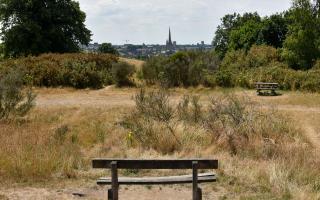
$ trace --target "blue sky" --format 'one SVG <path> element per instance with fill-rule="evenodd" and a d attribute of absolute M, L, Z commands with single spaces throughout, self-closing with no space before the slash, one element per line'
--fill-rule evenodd
<path fill-rule="evenodd" d="M 281 12 L 289 8 L 291 4 L 291 0 L 79 0 L 81 9 L 87 14 L 86 26 L 93 32 L 92 42 L 110 42 L 114 44 L 121 44 L 125 43 L 140 44 L 144 43 L 149 44 L 164 44 L 168 36 L 168 27 L 171 26 L 173 39 L 179 44 L 187 44 L 199 42 L 203 40 L 207 43 L 211 43 L 216 28 L 220 23 L 220 18 L 226 14 L 236 12 L 240 13 L 257 11 L 262 16 L 269 15 L 277 12 Z"/>

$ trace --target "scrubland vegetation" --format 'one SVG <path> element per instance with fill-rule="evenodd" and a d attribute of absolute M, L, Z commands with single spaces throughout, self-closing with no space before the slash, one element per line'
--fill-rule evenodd
<path fill-rule="evenodd" d="M 37 107 L 31 110 L 27 116 L 14 121 L 1 121 L 0 140 L 0 177 L 6 182 L 27 183 L 32 184 L 52 180 L 73 180 L 86 179 L 94 184 L 94 178 L 100 176 L 101 172 L 91 173 L 90 160 L 94 157 L 151 158 L 178 157 L 203 157 L 216 158 L 220 160 L 219 175 L 219 182 L 209 186 L 216 191 L 221 191 L 221 199 L 232 199 L 236 198 L 245 199 L 317 199 L 319 195 L 319 188 L 320 162 L 316 149 L 305 135 L 302 129 L 285 113 L 259 105 L 244 93 L 229 93 L 211 92 L 206 94 L 199 92 L 190 94 L 186 91 L 143 89 L 129 92 L 136 93 L 132 97 L 132 104 L 124 104 L 124 106 L 76 106 L 62 106 Z M 154 171 L 138 171 L 132 172 L 122 171 L 124 175 L 149 174 L 154 174 Z M 113 89 L 106 94 L 120 92 L 124 89 Z"/>
<path fill-rule="evenodd" d="M 112 84 L 116 84 L 120 86 L 128 84 L 131 84 L 130 77 L 135 70 L 133 66 L 124 62 L 118 60 L 117 56 L 106 54 L 89 54 L 80 53 L 76 54 L 45 54 L 36 57 L 32 56 L 16 59 L 7 59 L 1 62 L 0 67 L 0 76 L 5 76 L 10 71 L 16 71 L 22 74 L 24 85 L 43 87 L 50 87 L 65 86 L 77 88 L 95 88 L 95 89 Z"/>
<path fill-rule="evenodd" d="M 127 60 L 113 55 L 101 53 L 94 54 L 80 53 L 56 54 L 41 52 L 31 49 L 35 56 L 13 57 L 30 53 L 27 48 L 21 53 L 18 48 L 7 48 L 14 41 L 10 38 L 6 41 L 5 58 L 0 61 L 0 176 L 2 184 L 10 183 L 44 184 L 53 180 L 64 181 L 88 180 L 94 184 L 94 179 L 103 173 L 90 171 L 90 161 L 93 157 L 150 158 L 172 158 L 202 157 L 219 159 L 218 182 L 209 186 L 214 191 L 219 192 L 221 199 L 320 199 L 320 163 L 318 139 L 306 134 L 308 117 L 316 124 L 319 119 L 320 66 L 319 33 L 319 22 L 319 5 L 302 0 L 294 2 L 291 9 L 283 13 L 262 18 L 256 13 L 251 13 L 226 15 L 218 28 L 213 43 L 216 50 L 208 52 L 198 51 L 179 52 L 169 56 L 152 57 L 144 63 L 138 62 L 139 66 L 130 65 Z M 47 104 L 35 106 L 37 102 L 35 89 L 43 100 L 48 97 L 40 91 L 51 91 L 61 98 L 68 98 L 58 93 L 65 90 L 57 87 L 73 87 L 67 92 L 91 95 L 101 100 L 106 100 L 105 104 L 81 104 L 77 98 L 67 105 L 53 101 Z M 239 87 L 252 89 L 257 81 L 277 82 L 282 90 L 309 92 L 316 93 L 286 93 L 282 96 L 265 99 L 244 93 L 228 88 Z M 121 171 L 126 175 L 149 174 L 154 175 L 155 171 Z M 119 104 L 111 104 L 112 96 L 120 91 L 125 94 L 115 99 Z M 110 45 L 106 44 L 102 52 L 110 52 Z M 68 45 L 74 47 L 65 52 L 74 52 L 76 48 L 72 42 Z M 109 85 L 116 85 L 116 89 L 110 87 L 104 88 Z M 132 88 L 118 89 L 127 85 Z M 89 31 L 84 40 L 89 40 Z M 88 88 L 96 90 L 74 90 Z M 62 52 L 63 48 L 53 52 Z"/>
<path fill-rule="evenodd" d="M 240 50 L 229 51 L 221 61 L 215 52 L 208 53 L 198 52 L 183 52 L 177 53 L 169 57 L 158 57 L 150 59 L 143 65 L 140 77 L 149 85 L 157 85 L 169 87 L 175 87 L 179 86 L 184 87 L 203 85 L 209 87 L 241 87 L 251 89 L 255 88 L 255 82 L 276 82 L 280 84 L 280 89 L 285 90 L 297 91 L 320 92 L 320 71 L 318 68 L 318 61 L 311 69 L 304 71 L 291 69 L 282 59 L 277 49 L 273 47 L 264 45 L 255 45 L 247 52 Z"/>

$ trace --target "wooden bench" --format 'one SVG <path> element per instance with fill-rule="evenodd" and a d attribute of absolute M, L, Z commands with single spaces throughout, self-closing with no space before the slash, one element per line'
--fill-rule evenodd
<path fill-rule="evenodd" d="M 270 91 L 271 93 L 271 95 L 276 95 L 276 90 L 278 89 L 279 85 L 278 83 L 270 83 L 258 82 L 256 83 L 255 83 L 257 91 L 258 94 L 260 95 L 264 94 L 262 92 L 263 90 Z"/>
<path fill-rule="evenodd" d="M 100 169 L 111 169 L 111 178 L 101 178 L 96 182 L 100 185 L 107 185 L 111 184 L 112 189 L 108 190 L 108 200 L 118 200 L 118 191 L 119 185 L 144 185 L 167 184 L 178 184 L 193 183 L 193 200 L 202 200 L 202 190 L 198 187 L 198 183 L 210 182 L 216 182 L 216 175 L 211 173 L 198 174 L 198 169 L 218 169 L 218 160 L 202 159 L 166 160 L 141 160 L 119 159 L 93 159 L 92 164 L 93 168 Z M 161 177 L 130 178 L 118 178 L 118 169 L 192 169 L 192 175 L 181 176 Z"/>

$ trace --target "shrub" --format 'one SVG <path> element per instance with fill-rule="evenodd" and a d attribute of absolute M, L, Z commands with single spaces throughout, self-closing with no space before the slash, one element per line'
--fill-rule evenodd
<path fill-rule="evenodd" d="M 103 43 L 99 46 L 98 51 L 101 53 L 107 53 L 117 55 L 119 55 L 119 51 L 118 53 L 117 49 L 114 48 L 111 43 Z"/>
<path fill-rule="evenodd" d="M 184 96 L 176 106 L 170 102 L 170 94 L 166 91 L 155 91 L 147 92 L 142 90 L 134 97 L 136 104 L 135 111 L 126 118 L 123 124 L 133 133 L 133 137 L 140 146 L 147 149 L 151 148 L 165 154 L 180 150 L 195 143 L 189 139 L 195 137 L 199 137 L 199 132 L 201 132 L 200 137 L 208 137 L 204 140 L 211 142 L 220 149 L 228 150 L 233 155 L 237 154 L 249 157 L 271 158 L 275 156 L 279 156 L 283 151 L 281 146 L 283 142 L 294 142 L 295 138 L 299 137 L 296 130 L 290 127 L 289 120 L 277 112 L 265 111 L 246 97 L 239 97 L 233 94 L 228 94 L 216 97 L 211 97 L 210 104 L 205 104 L 201 103 L 198 96 Z"/>
<path fill-rule="evenodd" d="M 302 82 L 300 86 L 300 89 L 304 91 L 315 92 L 319 92 L 320 90 L 320 70 L 315 70 L 313 71 L 309 71 L 304 73 L 304 77 Z"/>
<path fill-rule="evenodd" d="M 116 56 L 107 54 L 91 54 L 79 53 L 77 54 L 44 54 L 37 57 L 30 56 L 23 58 L 6 60 L 0 63 L 0 74 L 3 74 L 12 69 L 18 69 L 23 73 L 25 82 L 27 82 L 34 86 L 56 87 L 57 86 L 66 86 L 78 88 L 99 88 L 112 83 L 112 73 L 111 75 L 112 64 L 118 62 L 118 58 Z"/>
<path fill-rule="evenodd" d="M 280 156 L 283 151 L 281 147 L 283 142 L 294 142 L 296 137 L 298 137 L 298 131 L 293 128 L 290 128 L 289 120 L 277 112 L 273 111 L 264 111 L 259 105 L 254 103 L 246 96 L 240 97 L 233 94 L 227 94 L 217 97 L 212 97 L 203 122 L 207 130 L 213 137 L 219 147 L 228 150 L 233 155 L 237 154 L 248 157 L 261 158 L 269 159 L 275 156 Z"/>
<path fill-rule="evenodd" d="M 200 97 L 198 96 L 193 96 L 185 95 L 180 101 L 180 102 L 177 107 L 177 111 L 178 119 L 184 121 L 188 123 L 198 123 L 202 121 L 203 115 L 202 109 L 203 107 L 200 103 Z"/>
<path fill-rule="evenodd" d="M 35 96 L 30 89 L 24 90 L 23 86 L 22 75 L 20 72 L 11 70 L 6 74 L 2 75 L 0 81 L 0 120 L 3 119 L 13 118 L 18 117 L 22 117 L 26 115 L 34 105 Z"/>
<path fill-rule="evenodd" d="M 216 85 L 223 87 L 229 87 L 233 86 L 232 79 L 232 72 L 228 70 L 218 70 L 215 74 L 215 79 Z"/>
<path fill-rule="evenodd" d="M 187 51 L 185 52 L 179 52 L 167 57 L 160 56 L 151 58 L 143 65 L 142 70 L 142 77 L 146 80 L 147 84 L 159 84 L 163 86 L 170 87 L 174 87 L 181 86 L 185 87 L 192 86 L 196 86 L 201 84 L 205 84 L 206 80 L 206 75 L 210 72 L 214 71 L 218 68 L 219 62 L 218 56 L 211 52 L 205 52 Z"/>
<path fill-rule="evenodd" d="M 141 76 L 146 82 L 146 83 L 150 85 L 155 84 L 160 82 L 162 77 L 161 76 L 160 74 L 163 73 L 163 67 L 166 63 L 167 58 L 166 58 L 163 56 L 159 56 L 155 57 L 152 57 L 145 62 L 142 67 L 141 72 Z"/>
<path fill-rule="evenodd" d="M 270 63 L 275 62 L 279 60 L 279 57 L 277 51 L 278 50 L 273 47 L 264 45 L 259 46 L 256 45 L 252 46 L 246 57 L 246 61 L 247 61 L 249 67 L 256 67 L 265 66 L 269 64 Z"/>
<path fill-rule="evenodd" d="M 136 105 L 134 113 L 125 119 L 126 128 L 128 128 L 132 131 L 137 142 L 145 148 L 151 148 L 165 154 L 172 153 L 177 150 L 181 147 L 181 143 L 176 134 L 176 125 L 173 120 L 174 119 L 175 111 L 173 107 L 169 102 L 169 94 L 165 91 L 162 90 L 154 92 L 147 92 L 143 89 L 133 97 Z"/>
<path fill-rule="evenodd" d="M 169 100 L 169 95 L 166 91 L 162 90 L 151 92 L 146 93 L 144 89 L 141 89 L 139 93 L 135 95 L 134 99 L 136 104 L 137 113 L 140 115 L 146 116 L 146 117 L 154 119 L 154 120 L 167 122 L 171 120 L 172 119 L 174 114 L 174 110 L 172 106 L 170 105 Z"/>
<path fill-rule="evenodd" d="M 317 59 L 317 60 L 314 65 L 312 69 L 317 70 L 319 70 L 320 68 L 320 59 Z"/>
<path fill-rule="evenodd" d="M 118 63 L 114 63 L 112 67 L 112 76 L 116 85 L 119 87 L 124 86 L 130 86 L 134 84 L 134 83 L 131 79 L 134 72 L 135 72 L 135 68 L 134 66 L 124 62 L 120 62 Z"/>
<path fill-rule="evenodd" d="M 236 50 L 238 51 L 232 50 L 227 53 L 222 61 L 220 67 L 219 65 L 219 69 L 229 69 L 233 71 L 238 71 L 248 67 L 246 60 L 246 55 L 245 51 L 241 50 Z"/>

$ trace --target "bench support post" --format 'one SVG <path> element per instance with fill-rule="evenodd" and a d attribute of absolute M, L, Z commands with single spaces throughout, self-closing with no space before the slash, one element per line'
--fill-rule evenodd
<path fill-rule="evenodd" d="M 111 166 L 112 180 L 112 200 L 118 200 L 118 190 L 119 186 L 118 181 L 118 176 L 117 163 L 118 162 L 115 161 L 111 162 Z"/>
<path fill-rule="evenodd" d="M 198 197 L 197 193 L 198 195 L 198 163 L 197 161 L 193 161 L 192 163 L 192 167 L 193 173 L 192 172 L 193 178 L 193 200 L 198 200 L 197 195 Z"/>
<path fill-rule="evenodd" d="M 113 194 L 112 189 L 108 189 L 108 200 L 112 200 L 113 199 L 112 194 L 113 196 L 112 192 Z"/>
<path fill-rule="evenodd" d="M 201 188 L 198 187 L 197 194 L 197 200 L 202 200 L 202 192 Z"/>

